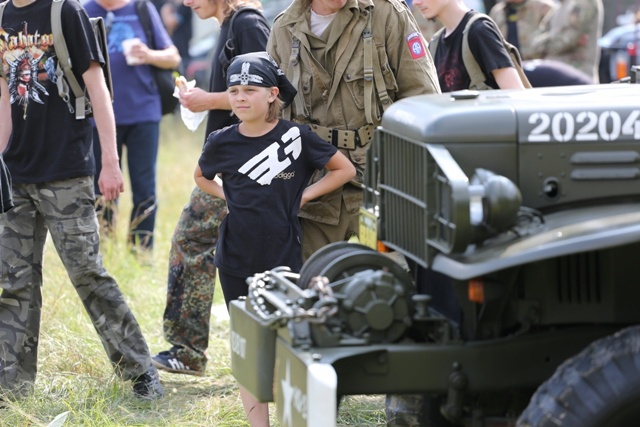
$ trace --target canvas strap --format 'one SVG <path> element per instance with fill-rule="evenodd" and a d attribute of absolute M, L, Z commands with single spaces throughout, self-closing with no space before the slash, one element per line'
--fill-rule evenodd
<path fill-rule="evenodd" d="M 2 28 L 2 19 L 5 7 L 7 2 L 5 1 L 1 3 L 0 4 L 0 28 Z M 0 66 L 0 77 L 5 78 L 7 77 L 4 71 L 4 67 L 1 63 Z"/>
<path fill-rule="evenodd" d="M 291 79 L 292 86 L 298 89 L 301 77 L 301 68 L 299 63 L 300 47 L 301 41 L 293 35 L 291 53 L 289 63 L 293 68 L 293 75 Z M 298 93 L 294 98 L 294 103 L 297 114 L 303 114 L 304 110 L 302 94 Z M 292 120 L 291 104 L 283 112 L 283 118 L 287 120 Z"/>
<path fill-rule="evenodd" d="M 53 0 L 51 10 L 51 21 L 53 37 L 53 42 L 58 60 L 58 64 L 56 69 L 57 81 L 56 83 L 60 97 L 66 102 L 71 113 L 75 111 L 76 119 L 84 119 L 87 100 L 84 92 L 72 71 L 72 66 L 65 38 L 62 29 L 62 7 L 65 0 Z M 75 109 L 71 104 L 69 96 L 69 88 L 75 96 Z"/>
<path fill-rule="evenodd" d="M 367 24 L 362 34 L 364 45 L 364 99 L 365 117 L 369 125 L 374 123 L 372 107 L 377 103 L 374 93 L 374 86 L 378 97 L 385 111 L 391 104 L 391 100 L 386 89 L 379 58 L 375 45 L 371 29 L 372 21 L 373 9 L 368 9 L 367 20 Z"/>

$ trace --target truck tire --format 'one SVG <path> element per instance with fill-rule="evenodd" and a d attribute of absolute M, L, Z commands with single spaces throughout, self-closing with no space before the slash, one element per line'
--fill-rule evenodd
<path fill-rule="evenodd" d="M 518 419 L 517 427 L 619 427 L 636 425 L 640 419 L 640 326 L 634 326 L 594 342 L 578 355 L 564 362 L 549 380 L 542 384 L 534 394 L 528 406 Z"/>

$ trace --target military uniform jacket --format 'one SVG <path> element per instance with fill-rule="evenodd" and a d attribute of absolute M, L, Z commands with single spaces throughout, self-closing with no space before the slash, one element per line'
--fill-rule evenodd
<path fill-rule="evenodd" d="M 548 30 L 533 39 L 533 48 L 540 57 L 564 62 L 580 70 L 592 78 L 594 82 L 599 82 L 598 69 L 600 54 L 600 49 L 597 43 L 602 33 L 603 21 L 603 5 L 601 0 L 562 0 L 558 9 L 551 18 L 548 26 Z"/>
<path fill-rule="evenodd" d="M 532 40 L 534 36 L 540 32 L 541 28 L 547 24 L 557 7 L 556 3 L 551 0 L 527 0 L 523 3 L 514 5 L 517 11 L 517 23 L 519 47 L 519 51 L 523 60 L 535 59 L 539 58 L 531 48 Z M 489 15 L 495 22 L 506 39 L 507 34 L 506 1 L 501 1 L 492 8 Z"/>
<path fill-rule="evenodd" d="M 396 100 L 410 96 L 440 92 L 434 66 L 426 44 L 409 9 L 402 0 L 348 0 L 321 37 L 314 36 L 310 28 L 310 0 L 294 0 L 288 8 L 274 20 L 268 45 L 269 52 L 298 90 L 297 101 L 292 102 L 290 120 L 309 124 L 321 137 L 337 146 L 355 164 L 360 180 L 364 169 L 366 149 L 386 107 Z M 304 206 L 299 216 L 327 224 L 337 224 L 343 199 L 349 214 L 357 213 L 362 202 L 362 191 L 358 185 L 349 184 Z M 373 89 L 375 101 L 365 101 L 365 42 L 363 36 L 370 13 L 374 47 L 378 57 L 382 76 L 373 76 L 380 84 Z M 341 138 L 339 132 L 333 141 L 327 137 L 327 129 L 358 131 L 356 141 Z M 295 44 L 294 40 L 299 40 L 299 55 L 291 54 Z M 379 92 L 386 92 L 388 98 L 384 104 Z M 367 109 L 371 111 L 372 120 L 368 124 Z M 319 179 L 324 172 L 318 172 L 313 180 Z"/>

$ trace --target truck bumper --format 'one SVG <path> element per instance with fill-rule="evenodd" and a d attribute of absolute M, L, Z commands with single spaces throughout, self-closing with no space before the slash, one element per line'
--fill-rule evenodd
<path fill-rule="evenodd" d="M 247 310 L 244 301 L 235 301 L 231 303 L 232 371 L 237 380 L 259 400 L 267 402 L 276 401 L 280 425 L 291 427 L 314 426 L 330 427 L 336 425 L 337 395 L 427 393 L 445 394 L 463 377 L 466 392 L 483 392 L 534 389 L 551 375 L 563 361 L 578 353 L 592 341 L 615 332 L 620 326 L 570 328 L 495 340 L 441 344 L 437 343 L 381 344 L 377 345 L 316 348 L 302 345 L 292 346 L 288 328 L 282 327 L 277 330 L 263 322 Z"/>

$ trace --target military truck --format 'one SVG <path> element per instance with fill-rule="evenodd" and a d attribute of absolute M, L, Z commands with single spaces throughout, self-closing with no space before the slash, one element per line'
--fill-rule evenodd
<path fill-rule="evenodd" d="M 532 426 L 611 427 L 637 425 L 640 415 L 640 267 L 640 84 L 603 85 L 542 88 L 520 91 L 461 92 L 414 97 L 397 102 L 386 111 L 368 152 L 360 243 L 335 243 L 314 254 L 297 274 L 282 267 L 250 277 L 247 299 L 231 303 L 232 372 L 240 383 L 262 401 L 275 401 L 281 426 L 335 426 L 341 396 L 370 394 L 426 396 L 427 426 Z"/>

